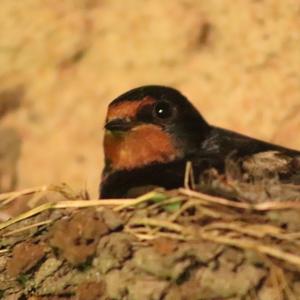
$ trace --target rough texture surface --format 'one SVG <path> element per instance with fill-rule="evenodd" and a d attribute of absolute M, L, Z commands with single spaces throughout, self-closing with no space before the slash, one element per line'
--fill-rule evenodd
<path fill-rule="evenodd" d="M 286 265 L 282 274 L 282 262 L 266 257 L 258 251 L 245 250 L 208 241 L 198 238 L 188 241 L 159 237 L 149 241 L 140 241 L 134 233 L 125 233 L 127 227 L 120 227 L 112 232 L 107 231 L 105 235 L 99 239 L 93 236 L 89 237 L 91 243 L 97 241 L 97 248 L 92 251 L 81 251 L 80 260 L 74 260 L 73 252 L 79 251 L 81 247 L 76 244 L 69 244 L 63 255 L 54 247 L 48 229 L 41 227 L 31 239 L 31 254 L 24 252 L 22 256 L 18 255 L 19 249 L 25 247 L 22 243 L 14 244 L 13 239 L 5 249 L 9 251 L 1 255 L 2 267 L 0 282 L 0 288 L 3 299 L 21 299 L 22 295 L 34 299 L 57 299 L 62 296 L 68 299 L 150 299 L 184 299 L 189 300 L 196 299 L 253 299 L 253 295 L 261 300 L 272 299 L 273 292 L 280 295 L 280 299 L 293 299 L 285 296 L 289 292 L 298 297 L 297 282 L 300 273 L 300 269 Z M 73 213 L 62 212 L 62 216 L 71 222 L 80 215 L 88 218 L 92 210 L 81 210 Z M 287 281 L 288 285 L 282 289 L 280 285 L 272 281 L 272 276 L 278 276 L 277 281 Z M 49 227 L 51 231 L 59 230 L 59 220 Z M 42 240 L 45 246 L 45 252 L 40 251 L 37 244 Z M 73 234 L 73 229 L 64 230 L 65 235 Z M 82 241 L 82 235 L 78 232 L 77 239 Z M 24 239 L 28 239 L 27 233 L 22 233 Z M 103 212 L 97 212 L 93 209 L 94 213 L 101 216 Z M 195 225 L 188 228 L 196 231 Z M 265 215 L 263 220 L 267 221 L 269 217 Z M 82 227 L 87 226 L 82 219 Z M 114 217 L 122 219 L 120 214 Z M 228 235 L 225 228 L 223 235 Z M 162 220 L 157 216 L 156 221 Z M 35 223 L 34 217 L 30 222 Z M 214 223 L 210 218 L 209 223 Z"/>
<path fill-rule="evenodd" d="M 292 177 L 280 182 L 280 172 L 300 174 L 300 168 L 296 169 L 287 157 L 283 168 L 284 157 L 266 153 L 248 161 L 245 166 L 229 161 L 224 175 L 217 174 L 215 170 L 207 170 L 198 188 L 216 196 L 200 193 L 187 188 L 166 192 L 159 190 L 147 194 L 135 200 L 102 200 L 96 201 L 82 200 L 64 201 L 75 197 L 61 189 L 61 201 L 57 202 L 49 194 L 48 204 L 30 211 L 21 220 L 13 219 L 0 225 L 0 299 L 25 299 L 52 300 L 56 299 L 155 300 L 294 300 L 300 298 L 300 244 L 299 240 L 300 218 L 300 186 L 293 183 Z"/>
<path fill-rule="evenodd" d="M 299 0 L 229 1 L 176 0 L 172 1 L 108 0 L 25 0 L 21 1 L 1 0 L 0 7 L 0 100 L 6 95 L 21 95 L 14 92 L 22 88 L 22 95 L 1 121 L 1 127 L 13 127 L 21 137 L 23 143 L 21 159 L 18 167 L 19 175 L 19 188 L 40 185 L 45 183 L 66 181 L 77 186 L 88 186 L 95 197 L 102 162 L 101 151 L 101 131 L 107 105 L 115 96 L 137 85 L 152 83 L 167 84 L 182 90 L 197 106 L 210 122 L 248 134 L 300 149 L 299 129 L 300 67 L 300 16 L 300 5 Z M 18 109 L 12 110 L 18 102 Z"/>

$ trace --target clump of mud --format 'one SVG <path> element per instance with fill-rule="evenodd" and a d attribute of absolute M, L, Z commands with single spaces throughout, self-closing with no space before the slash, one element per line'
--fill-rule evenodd
<path fill-rule="evenodd" d="M 254 173 L 249 165 L 228 165 L 224 176 L 213 170 L 207 172 L 199 188 L 211 191 L 211 195 L 200 193 L 187 187 L 172 191 L 157 190 L 134 199 L 122 200 L 83 200 L 62 190 L 58 201 L 49 196 L 47 202 L 0 225 L 0 290 L 2 299 L 77 299 L 188 300 L 198 299 L 239 300 L 281 300 L 300 299 L 300 210 L 299 187 L 285 176 L 289 171 L 296 175 L 295 163 L 288 159 L 285 166 L 280 163 L 275 177 L 271 168 L 266 168 L 264 176 L 255 169 Z M 262 162 L 269 162 L 270 157 L 263 157 Z M 239 172 L 247 167 L 247 175 Z M 48 195 L 55 195 L 49 187 Z M 40 191 L 30 195 L 36 198 Z M 1 195 L 0 201 L 5 201 L 5 195 Z"/>

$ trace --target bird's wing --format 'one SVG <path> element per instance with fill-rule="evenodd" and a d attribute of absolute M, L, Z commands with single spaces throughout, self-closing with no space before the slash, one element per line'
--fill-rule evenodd
<path fill-rule="evenodd" d="M 296 184 L 300 184 L 300 151 L 289 149 L 284 147 L 266 142 L 256 139 L 224 129 L 213 127 L 210 134 L 202 144 L 198 154 L 194 162 L 197 169 L 202 170 L 207 167 L 213 167 L 223 172 L 225 167 L 227 158 L 237 161 L 241 163 L 240 167 L 246 172 L 255 175 L 259 174 L 272 173 L 280 175 L 280 178 L 288 182 Z"/>
<path fill-rule="evenodd" d="M 300 152 L 295 150 L 290 149 L 277 145 L 266 142 L 243 135 L 229 130 L 223 129 L 216 127 L 212 127 L 211 133 L 207 139 L 203 143 L 201 147 L 203 152 L 212 155 L 218 156 L 225 157 L 231 154 L 234 154 L 240 157 L 251 155 L 262 152 L 269 151 L 276 151 L 293 157 L 300 156 Z"/>

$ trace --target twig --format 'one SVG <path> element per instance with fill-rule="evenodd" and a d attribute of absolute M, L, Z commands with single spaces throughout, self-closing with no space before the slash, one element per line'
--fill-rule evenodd
<path fill-rule="evenodd" d="M 2 202 L 0 205 L 0 207 L 2 207 L 6 205 L 16 199 L 22 196 L 27 195 L 34 193 L 46 191 L 49 187 L 50 186 L 44 186 L 33 188 L 27 189 L 20 191 L 11 192 L 5 193 L 0 194 L 0 202 Z"/>
<path fill-rule="evenodd" d="M 247 209 L 251 209 L 252 207 L 250 204 L 229 200 L 219 197 L 209 195 L 198 192 L 191 190 L 180 188 L 179 190 L 180 194 L 187 196 L 192 197 L 199 199 L 200 199 L 206 202 L 228 206 L 236 208 Z"/>
<path fill-rule="evenodd" d="M 115 211 L 120 211 L 126 208 L 130 207 L 135 206 L 144 202 L 146 202 L 153 199 L 153 198 L 158 197 L 162 195 L 162 193 L 159 193 L 155 191 L 153 191 L 148 193 L 147 193 L 135 199 L 130 202 L 126 199 L 123 205 L 117 206 L 119 207 L 114 208 Z"/>
<path fill-rule="evenodd" d="M 194 197 L 203 201 L 210 203 L 218 204 L 231 207 L 249 210 L 265 211 L 270 210 L 275 210 L 296 209 L 300 209 L 300 201 L 271 201 L 255 204 L 244 203 L 230 200 L 223 198 L 209 195 L 194 191 L 182 188 L 178 190 L 182 194 L 190 197 Z"/>
<path fill-rule="evenodd" d="M 142 225 L 146 225 L 163 228 L 166 229 L 173 231 L 178 232 L 182 234 L 185 232 L 184 227 L 175 223 L 174 223 L 167 221 L 154 219 L 148 218 L 135 218 L 130 221 L 129 225 L 134 226 Z"/>
<path fill-rule="evenodd" d="M 258 225 L 253 225 L 242 222 L 234 222 L 228 223 L 220 222 L 217 222 L 210 224 L 203 227 L 202 230 L 205 231 L 220 229 L 222 230 L 226 229 L 227 230 L 231 230 L 259 238 L 262 238 L 268 235 L 271 236 L 275 237 L 279 237 L 283 236 L 282 229 L 274 226 L 262 224 Z"/>
<path fill-rule="evenodd" d="M 50 209 L 73 208 L 81 208 L 97 206 L 119 206 L 129 201 L 129 203 L 135 202 L 135 200 L 120 200 L 112 199 L 110 200 L 73 200 L 63 201 L 55 203 L 56 202 L 50 202 L 43 204 L 15 217 L 10 219 L 7 221 L 0 224 L 0 230 L 5 228 L 13 224 L 23 220 L 31 217 L 37 214 Z"/>
<path fill-rule="evenodd" d="M 225 236 L 217 236 L 213 234 L 203 232 L 199 232 L 199 237 L 200 237 L 206 240 L 212 241 L 218 243 L 225 244 L 237 247 L 243 249 L 249 249 L 254 250 L 258 252 L 263 253 L 276 258 L 290 263 L 300 268 L 300 257 L 296 255 L 289 253 L 277 248 L 273 244 L 273 246 L 264 245 L 252 240 L 240 238 L 236 239 L 229 238 Z"/>
<path fill-rule="evenodd" d="M 22 227 L 23 228 L 18 228 L 18 229 L 7 232 L 3 234 L 3 237 L 14 235 L 14 234 L 22 232 L 33 228 L 36 227 L 49 224 L 54 221 L 52 220 L 45 220 L 47 221 L 43 221 L 26 226 Z"/>

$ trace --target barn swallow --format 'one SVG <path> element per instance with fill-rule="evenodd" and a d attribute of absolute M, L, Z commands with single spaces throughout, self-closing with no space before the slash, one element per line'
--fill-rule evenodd
<path fill-rule="evenodd" d="M 220 170 L 224 167 L 226 158 L 233 153 L 237 157 L 241 158 L 257 153 L 271 150 L 292 156 L 299 156 L 300 152 L 256 139 L 208 124 L 202 116 L 183 94 L 170 87 L 152 85 L 135 88 L 121 95 L 110 103 L 106 117 L 104 143 L 105 166 L 103 170 L 100 188 L 100 198 L 126 197 L 127 192 L 132 188 L 143 186 L 159 186 L 168 189 L 176 188 L 183 185 L 186 163 L 191 160 L 194 170 L 195 178 L 199 178 L 204 169 L 214 167 Z"/>

